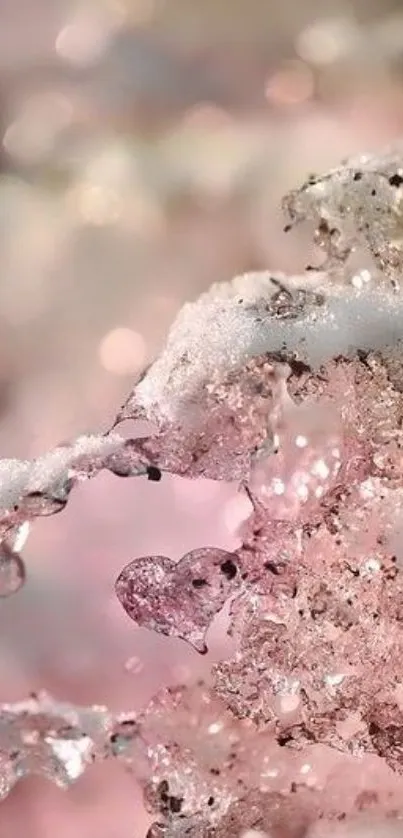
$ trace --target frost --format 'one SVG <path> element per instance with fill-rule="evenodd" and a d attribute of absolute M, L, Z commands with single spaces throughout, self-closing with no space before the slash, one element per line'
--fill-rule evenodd
<path fill-rule="evenodd" d="M 102 469 L 108 469 L 119 476 L 140 475 L 147 475 L 152 479 L 158 479 L 154 473 L 160 474 L 143 452 L 143 440 L 127 440 L 117 434 L 112 433 L 102 436 L 81 436 L 72 444 L 61 446 L 33 461 L 0 460 L 0 533 L 5 534 L 12 529 L 15 535 L 21 525 L 38 516 L 50 515 L 60 511 L 66 504 L 71 490 L 76 482 L 95 476 Z"/>
<path fill-rule="evenodd" d="M 1 547 L 0 578 L 4 594 L 18 588 L 24 573 L 19 558 L 25 523 L 35 516 L 61 510 L 74 484 L 106 468 L 121 476 L 140 475 L 159 480 L 162 471 L 236 481 L 251 513 L 239 529 L 239 547 L 231 553 L 210 546 L 191 551 L 177 562 L 163 556 L 138 557 L 123 569 L 116 582 L 116 594 L 129 617 L 139 626 L 189 642 L 200 654 L 207 651 L 205 632 L 226 603 L 232 648 L 226 659 L 214 663 L 206 681 L 161 690 L 137 716 L 117 717 L 102 708 L 79 709 L 42 697 L 0 708 L 0 762 L 3 797 L 25 773 L 41 773 L 63 786 L 73 781 L 94 758 L 121 757 L 144 785 L 146 803 L 155 820 L 148 838 L 306 838 L 401 834 L 403 811 L 403 585 L 400 544 L 403 515 L 403 298 L 400 290 L 402 169 L 398 153 L 352 161 L 323 177 L 314 178 L 285 200 L 292 220 L 315 219 L 317 242 L 328 253 L 324 269 L 291 278 L 266 273 L 249 274 L 214 288 L 182 309 L 170 332 L 165 349 L 137 383 L 116 420 L 145 417 L 157 426 L 149 438 L 126 440 L 111 432 L 101 437 L 85 437 L 32 463 L 7 461 L 0 464 Z M 143 662 L 134 658 L 127 668 L 136 675 Z"/>
<path fill-rule="evenodd" d="M 272 423 L 275 436 L 276 457 L 267 456 L 267 451 L 257 452 L 251 471 L 249 486 L 253 493 L 268 509 L 273 520 L 295 520 L 302 516 L 306 518 L 313 514 L 313 510 L 336 482 L 341 467 L 343 442 L 340 419 L 335 412 L 317 404 L 309 407 L 295 405 L 290 398 L 290 403 L 285 402 L 283 409 L 277 420 Z"/>
<path fill-rule="evenodd" d="M 387 281 L 394 287 L 400 286 L 403 263 L 403 218 L 402 214 L 403 182 L 403 147 L 401 146 L 380 155 L 364 155 L 348 160 L 340 167 L 323 176 L 312 176 L 301 188 L 290 193 L 284 200 L 284 206 L 293 225 L 306 219 L 312 219 L 316 225 L 316 241 L 326 252 L 327 260 L 322 269 L 329 269 L 337 279 L 352 277 L 345 269 L 345 263 L 358 248 L 364 249 L 372 261 L 378 279 Z M 355 284 L 362 287 L 363 277 L 358 273 Z"/>
<path fill-rule="evenodd" d="M 251 359 L 260 355 L 284 352 L 291 358 L 295 355 L 303 361 L 316 367 L 330 358 L 355 348 L 374 350 L 402 336 L 403 300 L 372 287 L 362 290 L 325 287 L 321 296 L 307 293 L 306 304 L 301 307 L 295 321 L 283 315 L 274 316 L 269 303 L 270 296 L 261 297 L 260 275 L 246 275 L 242 280 L 253 289 L 257 278 L 256 296 L 253 304 L 241 297 L 223 301 L 210 295 L 202 296 L 196 303 L 184 306 L 170 333 L 166 348 L 135 389 L 133 400 L 128 402 L 120 418 L 136 416 L 135 411 L 141 409 L 147 417 L 161 423 L 179 420 L 185 425 L 196 421 L 197 407 L 201 413 L 206 391 L 214 391 L 235 370 Z M 304 280 L 308 290 L 311 279 L 309 273 Z"/>
<path fill-rule="evenodd" d="M 309 272 L 303 277 L 285 279 L 265 274 L 246 275 L 222 286 L 216 286 L 194 303 L 185 305 L 169 333 L 167 344 L 159 357 L 146 371 L 117 417 L 117 423 L 126 418 L 145 418 L 157 424 L 159 432 L 145 441 L 143 450 L 162 468 L 177 474 L 232 480 L 247 479 L 253 454 L 270 434 L 270 415 L 277 397 L 274 386 L 281 364 L 285 364 L 302 379 L 339 355 L 352 357 L 356 351 L 381 351 L 388 347 L 390 369 L 395 377 L 399 375 L 399 342 L 403 333 L 403 298 L 370 282 L 361 289 L 331 283 L 324 274 L 318 275 Z"/>
<path fill-rule="evenodd" d="M 310 305 L 322 304 L 322 297 L 315 293 L 315 285 L 310 289 L 301 277 L 288 278 L 267 273 L 255 273 L 238 277 L 231 282 L 214 286 L 194 303 L 188 303 L 181 310 L 168 335 L 166 346 L 161 355 L 147 371 L 119 415 L 118 420 L 141 414 L 160 423 L 183 418 L 186 410 L 186 422 L 197 422 L 197 416 L 201 411 L 200 397 L 205 387 L 212 389 L 229 373 L 254 356 L 280 348 L 287 337 L 293 333 L 295 322 L 309 310 Z"/>
<path fill-rule="evenodd" d="M 69 740 L 53 739 L 51 736 L 47 738 L 47 742 L 51 747 L 58 761 L 65 766 L 65 770 L 69 780 L 74 781 L 83 773 L 85 763 L 89 761 L 91 754 L 91 739 L 84 735 L 79 741 Z"/>
<path fill-rule="evenodd" d="M 43 692 L 19 703 L 0 705 L 0 760 L 2 783 L 0 787 L 0 798 L 6 796 L 17 781 L 30 774 L 39 774 L 54 781 L 59 786 L 66 787 L 76 780 L 82 773 L 86 766 L 98 758 L 104 758 L 114 751 L 112 743 L 120 721 L 103 707 L 81 708 L 55 701 L 47 693 Z"/>
<path fill-rule="evenodd" d="M 231 593 L 238 589 L 240 582 L 236 557 L 232 554 L 216 548 L 205 548 L 189 552 L 176 564 L 170 559 L 160 556 L 151 556 L 135 560 L 125 567 L 116 581 L 115 589 L 118 597 L 128 615 L 139 625 L 167 635 L 173 635 L 187 640 L 200 652 L 205 653 L 207 649 L 204 638 L 205 632 L 216 613 L 221 609 Z"/>

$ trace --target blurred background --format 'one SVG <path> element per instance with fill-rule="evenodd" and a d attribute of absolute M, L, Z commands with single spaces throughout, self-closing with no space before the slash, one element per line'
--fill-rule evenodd
<path fill-rule="evenodd" d="M 374 149 L 398 138 L 403 130 L 403 0 L 175 0 L 0 0 L 0 456 L 31 457 L 84 431 L 106 429 L 142 367 L 161 347 L 168 326 L 184 300 L 193 299 L 213 282 L 253 269 L 301 270 L 307 262 L 301 239 L 284 237 L 279 202 L 283 193 L 310 173 L 325 169 L 349 154 Z M 80 703 L 107 703 L 117 710 L 141 706 L 160 684 L 177 681 L 207 666 L 181 642 L 167 641 L 134 628 L 112 594 L 115 577 L 126 562 L 145 553 L 161 553 L 177 558 L 190 549 L 208 544 L 234 547 L 237 512 L 234 487 L 166 478 L 160 485 L 102 475 L 74 492 L 65 513 L 35 524 L 24 551 L 28 569 L 28 583 L 17 596 L 0 601 L 0 701 L 18 700 L 43 687 L 59 698 Z M 0 807 L 0 838 L 30 834 L 30 838 L 141 838 L 147 821 L 133 779 L 117 765 L 96 765 L 66 795 L 38 778 L 23 781 Z M 220 641 L 212 639 L 212 656 L 221 654 Z"/>

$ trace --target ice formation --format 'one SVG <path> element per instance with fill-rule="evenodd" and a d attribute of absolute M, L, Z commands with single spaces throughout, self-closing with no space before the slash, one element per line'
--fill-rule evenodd
<path fill-rule="evenodd" d="M 42 692 L 18 703 L 0 705 L 0 800 L 7 796 L 17 781 L 29 774 L 38 774 L 47 777 L 63 788 L 75 781 L 83 772 L 86 766 L 96 759 L 122 755 L 136 736 L 136 726 L 134 720 L 124 717 L 114 716 L 104 707 L 83 708 L 56 701 L 46 693 Z"/>
<path fill-rule="evenodd" d="M 129 616 L 143 625 L 167 635 L 176 635 L 187 640 L 200 652 L 207 652 L 207 647 L 204 640 L 204 633 L 217 612 L 221 610 L 233 590 L 237 588 L 238 567 L 236 555 L 212 547 L 192 551 L 176 563 L 165 557 L 159 556 L 151 556 L 131 562 L 121 573 L 116 583 L 116 593 Z M 178 599 L 181 603 L 179 622 L 177 612 Z"/>
<path fill-rule="evenodd" d="M 139 557 L 124 568 L 116 581 L 116 595 L 135 624 L 190 643 L 201 653 L 206 651 L 205 632 L 228 600 L 234 649 L 229 659 L 214 664 L 207 682 L 163 690 L 136 718 L 119 719 L 99 708 L 86 711 L 33 701 L 1 708 L 0 760 L 3 796 L 22 774 L 36 770 L 62 783 L 75 779 L 90 759 L 122 755 L 144 786 L 146 802 L 155 819 L 148 838 L 370 838 L 403 836 L 403 339 L 402 244 L 403 150 L 352 160 L 323 177 L 314 177 L 284 200 L 291 224 L 307 219 L 316 223 L 315 239 L 325 255 L 320 268 L 292 278 L 276 274 L 248 274 L 214 288 L 183 308 L 170 331 L 164 351 L 142 376 L 117 416 L 114 428 L 126 418 L 151 420 L 156 432 L 140 440 L 123 440 L 115 431 L 61 448 L 33 463 L 0 463 L 0 496 L 2 535 L 1 579 L 13 579 L 9 594 L 19 587 L 8 563 L 18 561 L 18 529 L 23 521 L 62 509 L 75 482 L 108 467 L 117 474 L 159 479 L 164 472 L 239 482 L 239 493 L 249 498 L 251 514 L 240 529 L 239 546 L 232 554 L 206 544 L 175 562 L 164 556 Z"/>

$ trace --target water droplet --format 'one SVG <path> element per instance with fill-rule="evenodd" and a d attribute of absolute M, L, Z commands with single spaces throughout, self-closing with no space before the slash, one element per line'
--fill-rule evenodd
<path fill-rule="evenodd" d="M 5 597 L 9 596 L 17 592 L 22 586 L 25 580 L 25 567 L 21 557 L 8 546 L 6 542 L 0 543 L 0 596 Z"/>

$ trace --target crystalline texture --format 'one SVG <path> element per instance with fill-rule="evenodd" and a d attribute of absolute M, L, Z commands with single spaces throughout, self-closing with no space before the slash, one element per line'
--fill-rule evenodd
<path fill-rule="evenodd" d="M 58 511 L 74 482 L 107 467 L 119 475 L 142 474 L 157 480 L 162 471 L 240 481 L 252 509 L 239 534 L 239 547 L 231 554 L 209 546 L 191 552 L 176 563 L 163 556 L 142 557 L 126 565 L 116 583 L 116 592 L 126 612 L 137 624 L 184 640 L 205 653 L 205 631 L 229 598 L 229 631 L 236 645 L 229 659 L 214 664 L 208 682 L 164 690 L 137 716 L 120 719 L 96 708 L 88 714 L 41 700 L 1 708 L 0 761 L 3 795 L 23 774 L 36 770 L 63 784 L 73 780 L 92 757 L 126 754 L 131 767 L 144 784 L 147 805 L 156 818 L 148 838 L 306 838 L 380 835 L 395 838 L 402 833 L 403 800 L 403 299 L 398 287 L 401 268 L 400 202 L 403 183 L 399 153 L 350 162 L 322 178 L 314 178 L 285 200 L 292 219 L 315 218 L 318 242 L 327 252 L 327 275 L 313 270 L 298 278 L 253 273 L 214 288 L 180 312 L 161 355 L 145 372 L 115 420 L 143 417 L 156 423 L 156 432 L 147 439 L 125 441 L 111 434 L 59 450 L 34 463 L 0 464 L 5 478 L 1 493 L 4 561 L 15 551 L 15 526 L 35 515 Z M 363 263 L 351 284 L 347 259 L 365 245 L 376 267 L 371 276 Z"/>
<path fill-rule="evenodd" d="M 238 277 L 232 282 L 214 286 L 194 303 L 188 303 L 181 310 L 169 333 L 166 346 L 161 355 L 148 369 L 119 415 L 118 420 L 138 415 L 144 415 L 160 424 L 173 421 L 182 416 L 188 423 L 199 424 L 202 414 L 201 394 L 204 389 L 212 391 L 232 371 L 237 369 L 251 357 L 281 346 L 282 341 L 292 330 L 292 324 L 306 313 L 306 304 L 320 304 L 323 298 L 315 292 L 314 283 L 309 289 L 301 277 L 287 278 L 277 274 L 259 273 Z"/>
<path fill-rule="evenodd" d="M 147 838 L 166 836 L 207 836 L 213 838 L 240 835 L 248 828 L 280 836 L 305 835 L 307 828 L 314 828 L 318 817 L 336 820 L 349 819 L 359 812 L 371 812 L 378 822 L 387 813 L 392 830 L 401 804 L 402 781 L 395 782 L 379 760 L 372 765 L 366 757 L 360 760 L 309 744 L 298 754 L 276 742 L 276 726 L 257 727 L 239 721 L 206 685 L 198 684 L 193 687 L 166 690 L 149 705 L 142 721 L 143 735 L 148 744 L 148 751 L 152 769 L 152 777 L 146 792 L 146 800 L 151 811 L 159 811 L 158 822 L 151 829 Z M 362 794 L 362 783 L 366 776 L 366 793 Z M 328 776 L 331 789 L 322 781 Z"/>
<path fill-rule="evenodd" d="M 84 770 L 86 765 L 95 759 L 104 757 L 114 752 L 114 740 L 120 723 L 104 707 L 82 708 L 55 701 L 45 692 L 19 703 L 0 705 L 0 765 L 1 771 L 0 798 L 6 796 L 17 781 L 30 774 L 39 774 L 52 780 L 61 787 L 66 787 L 78 778 Z M 132 726 L 132 737 L 135 730 Z"/>
<path fill-rule="evenodd" d="M 199 652 L 207 652 L 207 647 L 204 640 L 205 632 L 215 614 L 220 610 L 231 593 L 239 588 L 240 581 L 236 559 L 234 555 L 216 548 L 205 548 L 193 551 L 186 555 L 176 564 L 166 557 L 154 556 L 137 559 L 124 568 L 117 580 L 115 588 L 118 597 L 129 616 L 140 625 L 168 635 L 176 635 L 189 641 Z M 180 601 L 180 615 L 178 620 L 178 601 Z"/>
<path fill-rule="evenodd" d="M 403 146 L 381 155 L 364 155 L 347 161 L 340 167 L 323 176 L 311 176 L 301 188 L 293 191 L 284 199 L 284 206 L 291 222 L 286 229 L 305 219 L 313 219 L 316 225 L 316 242 L 327 252 L 327 262 L 323 267 L 335 273 L 339 279 L 345 262 L 357 248 L 363 247 L 372 258 L 380 274 L 395 287 L 400 286 L 403 263 L 403 218 L 402 214 L 403 182 Z M 359 287 L 370 278 L 367 269 L 365 273 L 356 275 L 355 282 Z"/>
<path fill-rule="evenodd" d="M 127 440 L 116 434 L 109 433 L 103 436 L 84 436 L 79 438 L 72 444 L 61 446 L 33 461 L 4 460 L 0 461 L 0 535 L 5 535 L 11 531 L 16 532 L 21 524 L 35 517 L 53 514 L 63 509 L 66 504 L 71 490 L 76 482 L 95 476 L 102 469 L 107 469 L 120 476 L 145 475 L 152 479 L 159 479 L 161 475 L 158 468 L 153 465 L 143 451 L 144 440 Z"/>
<path fill-rule="evenodd" d="M 116 419 L 143 417 L 157 423 L 160 432 L 143 443 L 143 451 L 162 468 L 178 474 L 233 480 L 248 478 L 251 454 L 267 439 L 269 418 L 275 401 L 282 398 L 276 380 L 281 363 L 286 363 L 303 380 L 308 371 L 341 354 L 350 354 L 354 350 L 377 350 L 398 340 L 402 333 L 403 299 L 370 284 L 361 289 L 328 284 L 309 273 L 304 277 L 283 279 L 257 274 L 245 275 L 221 287 L 215 287 L 196 302 L 185 306 L 171 330 L 166 347 L 159 358 L 149 367 Z"/>
<path fill-rule="evenodd" d="M 388 809 L 376 785 L 367 782 L 349 803 L 330 781 L 326 805 L 323 796 L 323 771 L 310 749 L 323 748 L 327 758 L 337 752 L 343 765 L 353 755 L 387 762 L 397 777 L 403 770 L 403 649 L 401 572 L 395 552 L 402 524 L 403 496 L 401 347 L 403 303 L 401 297 L 373 282 L 353 282 L 352 287 L 311 282 L 312 271 L 306 277 L 307 294 L 304 301 L 281 280 L 281 309 L 273 308 L 273 289 L 267 278 L 246 277 L 184 309 L 173 328 L 165 352 L 148 370 L 120 415 L 137 415 L 137 411 L 159 423 L 161 433 L 147 442 L 158 462 L 183 473 L 242 479 L 255 506 L 236 555 L 242 584 L 241 594 L 231 605 L 231 631 L 238 643 L 233 657 L 214 666 L 210 703 L 220 697 L 225 713 L 232 712 L 231 736 L 217 706 L 211 731 L 226 730 L 224 741 L 233 743 L 229 762 L 221 755 L 220 767 L 205 763 L 201 743 L 184 742 L 162 731 L 154 749 L 157 786 L 153 804 L 161 817 L 150 836 L 231 836 L 249 828 L 276 835 L 303 835 L 321 814 L 330 819 L 348 817 L 348 829 L 359 829 L 353 814 L 374 806 L 379 818 L 388 817 L 392 834 L 401 805 Z M 331 223 L 339 228 L 322 241 L 329 247 L 331 279 L 337 279 L 336 266 L 364 241 L 394 288 L 399 252 L 396 234 L 391 244 L 392 225 L 399 224 L 397 173 L 382 168 L 386 161 L 368 162 L 368 171 L 359 175 L 348 167 L 331 174 L 312 195 L 311 184 L 291 198 L 290 209 L 302 217 L 309 196 L 308 214 L 318 214 L 321 235 Z M 212 342 L 199 340 L 197 316 L 205 332 L 204 306 L 209 318 L 215 313 Z M 169 608 L 169 634 L 181 630 L 187 603 L 175 613 Z M 373 223 L 366 191 L 379 188 L 378 221 Z M 233 789 L 231 774 L 235 764 L 239 781 L 245 757 L 250 777 Z M 195 703 L 185 713 L 185 718 L 198 717 Z M 244 294 L 233 295 L 241 282 Z M 262 766 L 258 751 L 269 761 Z"/>

